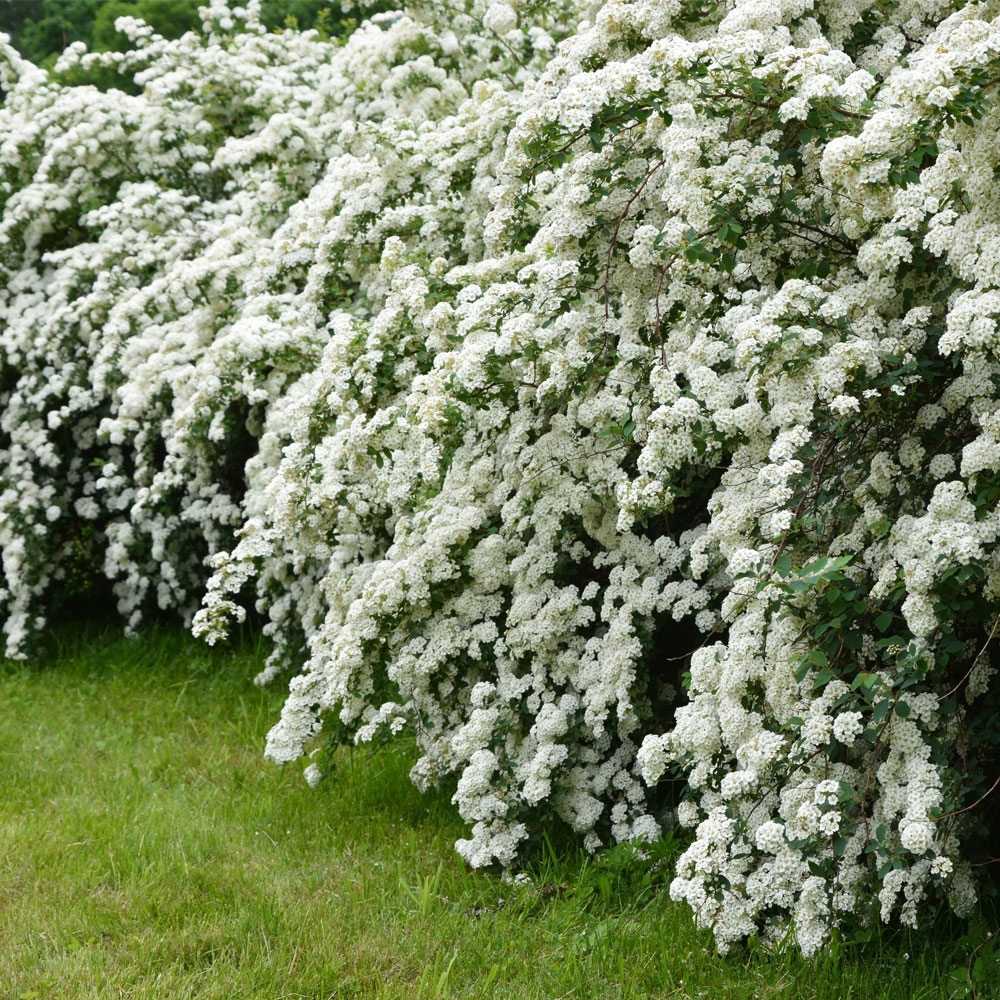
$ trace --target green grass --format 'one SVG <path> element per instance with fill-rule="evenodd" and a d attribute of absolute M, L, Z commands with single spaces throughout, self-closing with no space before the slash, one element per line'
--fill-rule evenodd
<path fill-rule="evenodd" d="M 687 909 L 671 903 L 661 884 L 618 863 L 621 854 L 597 861 L 548 857 L 528 887 L 507 886 L 496 877 L 467 871 L 452 846 L 463 830 L 445 796 L 421 796 L 409 785 L 406 747 L 343 754 L 334 778 L 310 790 L 296 765 L 280 770 L 262 759 L 263 736 L 281 708 L 282 684 L 263 691 L 251 686 L 260 651 L 209 652 L 180 634 L 154 634 L 134 642 L 90 632 L 68 638 L 44 664 L 0 669 L 0 998 L 207 998 L 277 1000 L 361 997 L 664 998 L 827 1000 L 914 1000 L 971 995 L 964 975 L 969 952 L 990 930 L 981 919 L 962 939 L 952 923 L 941 934 L 886 932 L 864 947 L 840 945 L 815 962 L 753 949 L 722 960 L 714 952 L 709 935 L 694 928 Z M 994 995 L 984 954 L 976 958 L 980 997 Z"/>

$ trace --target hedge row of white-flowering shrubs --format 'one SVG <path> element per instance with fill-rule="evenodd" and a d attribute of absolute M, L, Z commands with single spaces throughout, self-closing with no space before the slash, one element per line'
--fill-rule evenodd
<path fill-rule="evenodd" d="M 415 783 L 447 783 L 472 833 L 456 847 L 472 865 L 513 864 L 532 835 L 561 820 L 588 845 L 655 837 L 672 821 L 694 831 L 670 887 L 726 949 L 749 934 L 775 940 L 790 925 L 807 954 L 837 925 L 898 917 L 915 925 L 922 901 L 947 897 L 960 914 L 973 905 L 977 841 L 995 813 L 1000 711 L 990 648 L 1000 621 L 1000 4 L 918 0 L 438 0 L 364 22 L 347 40 L 262 30 L 253 7 L 206 7 L 203 32 L 169 42 L 125 18 L 132 51 L 95 56 L 70 47 L 57 68 L 113 60 L 143 88 L 140 96 L 60 85 L 0 44 L 0 552 L 7 655 L 25 655 L 66 590 L 88 574 L 106 577 L 130 628 L 153 607 L 179 611 L 210 642 L 254 604 L 275 647 L 266 675 L 293 670 L 288 702 L 267 743 L 270 758 L 287 763 L 314 749 L 323 726 L 363 741 L 408 728 L 416 735 Z M 687 782 L 676 809 L 658 782 L 669 775 Z"/>

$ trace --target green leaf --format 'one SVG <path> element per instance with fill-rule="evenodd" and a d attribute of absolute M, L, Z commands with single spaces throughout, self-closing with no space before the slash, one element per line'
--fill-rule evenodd
<path fill-rule="evenodd" d="M 867 692 L 881 680 L 877 675 L 866 672 L 860 672 L 854 679 L 851 684 L 851 689 L 856 691 L 863 688 Z"/>

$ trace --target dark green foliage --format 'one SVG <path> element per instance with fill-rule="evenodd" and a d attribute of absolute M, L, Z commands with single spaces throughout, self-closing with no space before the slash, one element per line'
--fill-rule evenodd
<path fill-rule="evenodd" d="M 44 0 L 0 0 L 0 32 L 10 35 L 16 46 L 24 25 L 28 22 L 33 22 L 43 16 Z"/>
<path fill-rule="evenodd" d="M 84 42 L 91 52 L 127 51 L 127 39 L 115 29 L 115 21 L 122 16 L 136 17 L 150 24 L 156 32 L 168 38 L 177 38 L 189 31 L 201 31 L 201 23 L 198 11 L 204 0 L 0 0 L 0 30 L 10 35 L 13 44 L 22 54 L 37 65 L 51 70 L 62 51 L 73 42 Z M 344 21 L 341 6 L 333 0 L 262 0 L 261 20 L 272 32 L 293 26 L 301 30 L 315 28 L 325 35 L 339 35 L 349 23 Z M 67 82 L 95 84 L 105 89 L 112 86 L 132 90 L 131 81 L 110 70 L 94 70 L 87 73 L 74 72 Z"/>

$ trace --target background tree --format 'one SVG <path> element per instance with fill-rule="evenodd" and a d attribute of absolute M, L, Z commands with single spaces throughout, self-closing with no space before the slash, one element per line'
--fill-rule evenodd
<path fill-rule="evenodd" d="M 66 47 L 75 42 L 84 42 L 91 52 L 128 51 L 129 42 L 115 27 L 116 19 L 125 16 L 137 17 L 151 25 L 158 34 L 173 40 L 190 31 L 201 31 L 199 9 L 202 0 L 0 0 L 0 31 L 9 34 L 15 47 L 38 66 L 51 70 Z M 328 0 L 266 0 L 261 6 L 261 20 L 272 31 L 293 27 L 301 30 L 316 28 L 323 37 L 352 31 L 355 22 L 344 18 L 340 3 Z M 91 83 L 106 89 L 112 86 L 134 91 L 129 79 L 110 69 L 77 70 L 66 77 L 70 83 Z"/>

